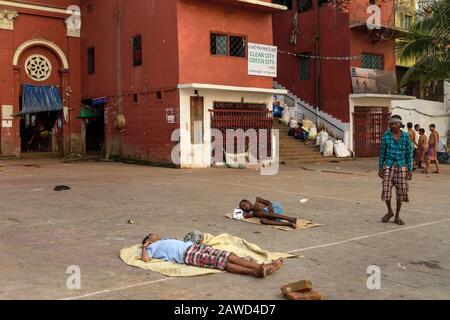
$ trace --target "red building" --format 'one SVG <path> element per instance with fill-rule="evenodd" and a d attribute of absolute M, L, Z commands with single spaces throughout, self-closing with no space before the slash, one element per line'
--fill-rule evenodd
<path fill-rule="evenodd" d="M 279 54 L 279 68 L 277 82 L 303 100 L 303 105 L 312 109 L 311 116 L 318 112 L 323 117 L 318 119 L 326 127 L 345 140 L 347 146 L 361 156 L 369 156 L 376 155 L 381 133 L 386 128 L 391 100 L 405 98 L 391 94 L 396 92 L 379 84 L 378 90 L 359 93 L 353 91 L 351 67 L 385 71 L 388 76 L 392 77 L 396 71 L 394 1 L 362 0 L 342 1 L 309 0 L 289 1 L 281 0 L 275 2 L 287 4 L 291 10 L 274 14 L 274 42 L 280 50 L 294 54 Z M 368 18 L 375 12 L 367 13 L 369 5 L 378 5 L 380 16 L 380 28 L 369 29 L 367 24 Z M 358 123 L 354 123 L 355 117 L 359 118 Z"/>
<path fill-rule="evenodd" d="M 272 123 L 268 116 L 272 103 L 272 95 L 285 91 L 273 89 L 272 83 L 273 77 L 248 75 L 248 43 L 272 45 L 272 13 L 287 9 L 270 1 L 236 0 L 134 0 L 133 5 L 123 0 L 82 1 L 82 61 L 83 103 L 104 113 L 105 139 L 103 143 L 106 157 L 137 160 L 147 163 L 173 163 L 182 167 L 206 167 L 210 165 L 207 155 L 211 153 L 211 127 L 223 130 L 259 117 L 263 127 Z M 179 151 L 181 157 L 180 162 L 173 161 L 172 155 Z M 94 138 L 98 129 L 93 129 Z M 233 114 L 229 109 L 237 109 Z M 86 140 L 90 139 L 88 130 Z"/>
<path fill-rule="evenodd" d="M 19 156 L 29 152 L 51 152 L 59 154 L 83 153 L 84 149 L 81 132 L 81 123 L 76 117 L 80 112 L 81 87 L 80 56 L 79 14 L 76 7 L 67 8 L 71 5 L 80 5 L 78 0 L 54 0 L 50 1 L 37 0 L 33 1 L 0 1 L 0 103 L 1 109 L 0 156 Z"/>
<path fill-rule="evenodd" d="M 271 75 L 250 75 L 248 47 L 249 43 L 273 50 L 272 13 L 287 9 L 268 0 L 136 0 L 132 2 L 123 0 L 100 0 L 6 1 L 0 0 L 0 99 L 2 122 L 0 138 L 2 156 L 24 156 L 29 153 L 84 154 L 88 151 L 102 151 L 106 157 L 136 160 L 148 163 L 174 164 L 183 167 L 208 167 L 210 163 L 212 128 L 224 131 L 229 128 L 242 127 L 271 129 L 270 113 L 273 94 L 280 94 L 286 91 L 273 89 Z M 177 162 L 172 155 L 182 156 Z"/>

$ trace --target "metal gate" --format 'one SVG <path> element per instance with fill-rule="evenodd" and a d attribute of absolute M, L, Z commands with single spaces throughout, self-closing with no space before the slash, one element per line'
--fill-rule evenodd
<path fill-rule="evenodd" d="M 269 111 L 266 104 L 234 103 L 224 102 L 214 102 L 214 110 L 209 110 L 211 117 L 211 128 L 220 130 L 222 133 L 224 144 L 224 150 L 234 150 L 234 154 L 240 153 L 251 152 L 255 158 L 259 159 L 259 152 L 261 147 L 267 148 L 263 155 L 271 156 L 271 139 L 273 123 L 271 110 Z M 226 133 L 228 129 L 236 130 L 241 129 L 245 132 L 250 129 L 256 130 L 258 137 L 258 141 L 257 146 L 249 146 L 249 140 L 246 141 L 245 148 L 247 150 L 238 150 L 238 144 L 236 139 L 227 142 Z M 259 134 L 261 129 L 267 130 L 267 145 L 262 145 L 260 140 Z"/>
<path fill-rule="evenodd" d="M 353 113 L 354 127 L 355 155 L 361 158 L 375 157 L 379 156 L 380 152 L 381 138 L 382 140 L 383 135 L 389 128 L 389 121 L 390 117 L 389 108 L 385 107 L 355 107 L 355 112 Z"/>

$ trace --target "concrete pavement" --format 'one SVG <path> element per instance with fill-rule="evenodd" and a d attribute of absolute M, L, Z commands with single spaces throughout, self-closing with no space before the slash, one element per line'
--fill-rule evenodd
<path fill-rule="evenodd" d="M 347 161 L 342 163 L 310 164 L 302 168 L 282 167 L 279 175 L 264 177 L 252 170 L 213 169 L 203 170 L 181 170 L 99 162 L 64 163 L 54 160 L 3 160 L 4 169 L 0 175 L 0 299 L 246 299 L 283 299 L 279 288 L 284 284 L 302 279 L 310 279 L 325 299 L 450 299 L 450 198 L 450 167 L 444 165 L 441 175 L 416 174 L 411 185 L 411 203 L 404 206 L 403 217 L 407 224 L 403 227 L 379 222 L 386 210 L 380 199 L 380 181 L 378 177 L 376 160 Z M 139 242 L 149 232 L 179 238 L 194 229 L 215 234 L 227 232 L 255 243 L 268 250 L 289 252 L 304 255 L 304 259 L 288 259 L 281 271 L 264 280 L 229 274 L 224 274 L 194 278 L 169 278 L 125 265 L 118 257 L 120 249 Z M 282 202 L 289 213 L 322 224 L 320 228 L 289 232 L 227 220 L 222 215 L 234 208 L 242 198 L 254 199 L 257 195 Z M 81 268 L 81 290 L 68 290 L 66 268 L 74 264 Z M 375 264 L 381 268 L 381 290 L 367 289 L 367 267 Z M 55 185 L 69 185 L 73 190 L 66 192 L 53 192 Z M 308 199 L 307 203 L 300 203 L 300 199 Z M 127 224 L 130 219 L 137 223 Z"/>

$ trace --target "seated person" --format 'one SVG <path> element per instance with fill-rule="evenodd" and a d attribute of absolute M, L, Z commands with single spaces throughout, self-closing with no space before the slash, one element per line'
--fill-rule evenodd
<path fill-rule="evenodd" d="M 295 129 L 295 138 L 298 139 L 302 140 L 306 143 L 308 140 L 309 136 L 309 132 L 303 129 L 304 128 L 300 126 L 299 128 Z"/>
<path fill-rule="evenodd" d="M 441 139 L 437 145 L 437 153 L 438 159 L 440 163 L 447 163 L 448 159 L 449 159 L 449 155 L 446 147 L 442 140 Z"/>
<path fill-rule="evenodd" d="M 276 101 L 273 105 L 273 117 L 276 118 L 282 118 L 283 113 L 284 109 L 281 105 L 280 101 Z"/>
<path fill-rule="evenodd" d="M 145 262 L 150 262 L 153 258 L 176 263 L 189 265 L 193 266 L 219 270 L 237 274 L 248 275 L 263 278 L 275 272 L 281 268 L 284 261 L 280 259 L 269 264 L 257 264 L 247 259 L 238 257 L 233 253 L 212 248 L 202 244 L 195 244 L 191 241 L 185 242 L 173 239 L 161 239 L 161 237 L 155 234 L 150 234 L 142 240 L 142 249 L 141 260 Z"/>
<path fill-rule="evenodd" d="M 281 205 L 277 202 L 273 203 L 258 196 L 254 205 L 248 200 L 242 200 L 239 205 L 239 208 L 244 211 L 244 218 L 256 217 L 260 218 L 261 224 L 279 226 L 286 226 L 291 227 L 295 229 L 297 228 L 297 219 L 283 215 L 284 211 Z"/>

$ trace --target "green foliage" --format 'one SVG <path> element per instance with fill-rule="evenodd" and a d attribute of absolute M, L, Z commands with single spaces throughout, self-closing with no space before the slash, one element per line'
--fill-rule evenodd
<path fill-rule="evenodd" d="M 450 78 L 450 2 L 447 0 L 436 0 L 423 5 L 419 10 L 413 26 L 409 32 L 405 32 L 397 39 L 397 47 L 401 60 L 415 59 L 415 63 L 405 74 L 401 82 L 401 86 L 405 84 L 409 81 L 419 81 L 425 84 L 433 81 L 446 79 Z"/>

